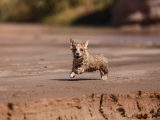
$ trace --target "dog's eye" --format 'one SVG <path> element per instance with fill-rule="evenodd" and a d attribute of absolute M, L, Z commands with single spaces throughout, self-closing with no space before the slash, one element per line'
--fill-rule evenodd
<path fill-rule="evenodd" d="M 80 50 L 81 51 L 83 51 L 82 47 Z"/>
<path fill-rule="evenodd" d="M 71 50 L 76 51 L 76 49 L 74 48 Z"/>

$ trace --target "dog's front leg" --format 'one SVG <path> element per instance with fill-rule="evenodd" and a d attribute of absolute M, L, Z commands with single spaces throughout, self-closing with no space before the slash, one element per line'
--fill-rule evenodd
<path fill-rule="evenodd" d="M 74 78 L 76 75 L 77 74 L 81 74 L 85 72 L 85 67 L 78 67 L 80 68 L 73 69 L 70 75 L 70 78 Z"/>
<path fill-rule="evenodd" d="M 78 74 L 82 74 L 85 70 L 85 68 L 83 67 L 79 67 L 78 70 Z"/>
<path fill-rule="evenodd" d="M 76 73 L 72 71 L 70 75 L 70 78 L 74 78 L 76 75 Z"/>
<path fill-rule="evenodd" d="M 75 70 L 71 72 L 70 77 L 70 78 L 74 78 L 76 75 L 77 74 L 81 74 L 86 70 L 82 67 L 78 68 Z"/>

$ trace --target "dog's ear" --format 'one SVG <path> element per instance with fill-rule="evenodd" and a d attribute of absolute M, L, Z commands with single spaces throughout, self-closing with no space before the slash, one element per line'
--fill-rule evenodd
<path fill-rule="evenodd" d="M 75 45 L 75 41 L 71 38 L 70 37 L 70 42 L 71 48 L 72 50 L 74 43 Z"/>
<path fill-rule="evenodd" d="M 87 49 L 89 42 L 89 40 L 88 40 L 84 42 L 84 48 Z"/>

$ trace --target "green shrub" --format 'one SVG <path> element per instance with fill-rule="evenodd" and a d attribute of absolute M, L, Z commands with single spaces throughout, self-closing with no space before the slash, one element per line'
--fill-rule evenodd
<path fill-rule="evenodd" d="M 110 5 L 114 0 L 0 0 L 0 21 L 22 22 L 35 22 L 40 21 L 52 24 L 64 25 L 69 25 L 73 20 L 82 15 L 91 12 L 98 10 L 103 9 Z"/>
<path fill-rule="evenodd" d="M 51 8 L 49 7 L 49 3 L 46 2 L 46 0 L 1 0 L 0 3 L 0 20 L 3 21 L 34 21 L 39 19 L 40 18 L 41 18 L 47 14 L 51 11 Z"/>

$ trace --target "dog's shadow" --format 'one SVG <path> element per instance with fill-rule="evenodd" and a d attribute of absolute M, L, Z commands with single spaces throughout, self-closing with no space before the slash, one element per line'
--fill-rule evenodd
<path fill-rule="evenodd" d="M 65 78 L 67 79 L 63 78 L 57 78 L 55 79 L 51 79 L 49 80 L 62 81 L 91 81 L 100 80 L 102 79 L 90 78 L 79 78 L 69 79 Z"/>

